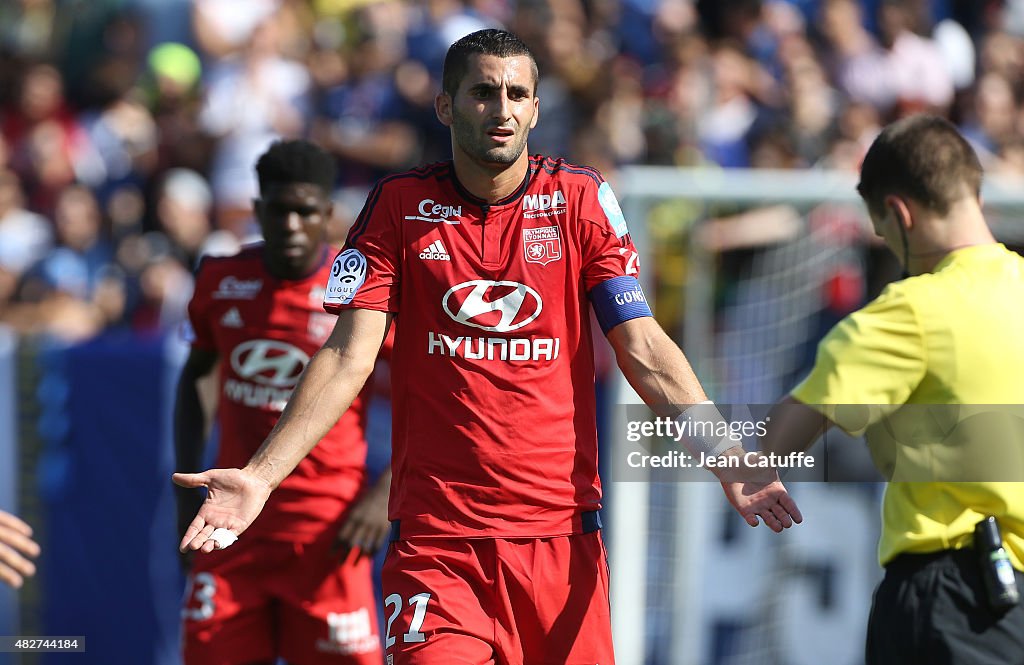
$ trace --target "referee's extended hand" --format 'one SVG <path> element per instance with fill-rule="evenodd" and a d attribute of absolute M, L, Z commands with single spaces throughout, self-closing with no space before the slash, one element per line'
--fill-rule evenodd
<path fill-rule="evenodd" d="M 190 549 L 209 553 L 218 548 L 218 543 L 210 537 L 216 528 L 229 529 L 237 536 L 244 532 L 261 511 L 273 489 L 264 481 L 253 474 L 241 469 L 213 469 L 197 474 L 174 473 L 172 481 L 179 486 L 189 488 L 206 487 L 208 491 L 206 499 L 186 530 L 178 549 L 183 553 Z"/>

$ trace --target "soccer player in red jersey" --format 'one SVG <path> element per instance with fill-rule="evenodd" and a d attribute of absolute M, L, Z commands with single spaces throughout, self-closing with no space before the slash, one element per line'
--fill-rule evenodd
<path fill-rule="evenodd" d="M 284 480 L 237 546 L 192 561 L 184 607 L 184 660 L 190 665 L 244 665 L 275 662 L 279 656 L 293 665 L 381 663 L 380 642 L 369 555 L 387 535 L 386 505 L 389 474 L 368 489 L 365 461 L 366 395 L 359 394 L 348 409 L 335 415 L 320 443 Z M 194 338 L 179 384 L 175 418 L 175 433 L 179 470 L 200 470 L 206 422 L 196 382 L 216 369 L 219 375 L 218 420 L 221 440 L 216 464 L 227 467 L 244 465 L 273 427 L 310 357 L 330 335 L 336 317 L 321 308 L 334 253 L 325 242 L 335 170 L 333 158 L 308 141 L 290 141 L 274 143 L 256 164 L 261 196 L 253 204 L 265 240 L 230 257 L 206 258 L 200 264 L 189 312 Z M 203 500 L 196 489 L 178 488 L 179 519 L 187 525 Z"/>
<path fill-rule="evenodd" d="M 486 29 L 459 40 L 449 50 L 435 112 L 451 132 L 454 160 L 382 179 L 372 191 L 332 270 L 324 307 L 340 314 L 335 332 L 311 362 L 275 430 L 243 469 L 217 469 L 181 479 L 210 487 L 210 496 L 184 535 L 181 548 L 210 552 L 219 546 L 215 530 L 244 531 L 288 469 L 298 462 L 362 386 L 391 317 L 399 316 L 394 353 L 393 488 L 389 508 L 392 541 L 384 567 L 385 643 L 388 664 L 432 664 L 613 663 L 605 548 L 600 534 L 594 367 L 589 308 L 593 308 L 627 379 L 659 416 L 673 417 L 707 398 L 682 353 L 654 321 L 639 284 L 637 255 L 611 188 L 595 170 L 526 152 L 527 136 L 538 120 L 537 66 L 530 52 L 513 33 Z M 722 482 L 728 498 L 752 526 L 761 519 L 776 532 L 801 520 L 797 509 L 773 473 L 766 481 Z"/>

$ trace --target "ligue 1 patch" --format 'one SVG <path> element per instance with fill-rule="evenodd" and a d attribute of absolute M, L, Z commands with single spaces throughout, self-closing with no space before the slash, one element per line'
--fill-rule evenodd
<path fill-rule="evenodd" d="M 367 262 L 365 256 L 356 249 L 347 249 L 339 254 L 332 265 L 331 275 L 328 281 L 324 303 L 338 305 L 349 304 L 365 281 L 367 269 Z"/>
<path fill-rule="evenodd" d="M 628 230 L 624 216 L 610 185 L 606 182 L 602 182 L 598 191 L 598 200 L 608 220 L 611 227 L 619 239 L 628 234 Z"/>
<path fill-rule="evenodd" d="M 562 257 L 559 227 L 555 226 L 526 229 L 523 230 L 524 255 L 527 262 L 545 265 Z"/>

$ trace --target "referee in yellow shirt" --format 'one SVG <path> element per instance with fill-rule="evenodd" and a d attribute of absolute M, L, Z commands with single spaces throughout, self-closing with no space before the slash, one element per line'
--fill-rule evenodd
<path fill-rule="evenodd" d="M 873 143 L 863 161 L 859 189 L 876 232 L 899 259 L 909 277 L 889 285 L 877 299 L 845 318 L 820 343 L 814 370 L 773 411 L 761 448 L 783 455 L 807 449 L 823 431 L 834 425 L 854 434 L 864 432 L 876 467 L 887 477 L 879 557 L 886 574 L 876 592 L 868 626 L 867 665 L 1024 664 L 1024 607 L 1012 594 L 1024 586 L 1024 482 L 1024 472 L 1024 441 L 1012 421 L 1024 408 L 1024 259 L 995 242 L 982 214 L 979 196 L 982 170 L 975 152 L 948 121 L 920 114 L 889 125 Z M 985 579 L 999 562 L 982 558 L 974 538 L 977 524 L 993 516 L 1001 532 L 1001 543 L 1015 571 L 1004 565 L 1000 585 L 989 593 Z M 964 416 L 988 410 L 1011 418 L 989 418 L 990 426 L 975 426 L 980 420 Z"/>

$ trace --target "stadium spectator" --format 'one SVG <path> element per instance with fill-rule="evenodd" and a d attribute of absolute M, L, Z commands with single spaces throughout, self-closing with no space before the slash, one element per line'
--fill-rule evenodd
<path fill-rule="evenodd" d="M 20 180 L 14 172 L 0 169 L 0 268 L 18 277 L 24 273 L 26 269 L 45 256 L 53 245 L 52 226 L 48 219 L 24 208 L 25 199 Z"/>
<path fill-rule="evenodd" d="M 879 23 L 882 45 L 886 52 L 883 67 L 879 73 L 886 86 L 881 101 L 884 106 L 904 114 L 926 110 L 945 114 L 953 100 L 954 89 L 952 75 L 942 54 L 934 40 L 917 34 L 914 7 L 912 0 L 882 0 L 879 10 Z"/>
<path fill-rule="evenodd" d="M 190 269 L 196 266 L 204 245 L 212 230 L 211 216 L 213 200 L 211 190 L 200 174 L 187 169 L 171 169 L 166 172 L 158 190 L 156 204 L 156 214 L 160 229 L 165 233 L 172 244 L 172 250 L 183 264 Z"/>
<path fill-rule="evenodd" d="M 125 314 L 124 274 L 114 261 L 114 251 L 102 228 L 102 217 L 95 197 L 87 187 L 76 185 L 60 191 L 56 204 L 55 219 L 57 246 L 49 253 L 27 269 L 18 288 L 17 298 L 19 306 L 9 311 L 8 322 L 23 332 L 40 332 L 71 341 L 91 338 L 106 327 L 120 322 Z"/>
<path fill-rule="evenodd" d="M 202 128 L 216 143 L 210 166 L 210 178 L 217 209 L 217 226 L 235 233 L 240 239 L 247 239 L 253 230 L 249 224 L 250 201 L 256 195 L 256 185 L 250 167 L 276 137 L 297 137 L 303 133 L 309 112 L 310 77 L 307 69 L 282 51 L 282 32 L 273 14 L 254 26 L 250 39 L 241 51 L 216 63 L 207 70 L 207 91 L 204 105 L 199 117 Z"/>
<path fill-rule="evenodd" d="M 400 9 L 395 3 L 384 3 L 360 12 L 361 32 L 356 36 L 357 42 L 349 50 L 346 76 L 335 85 L 323 92 L 320 107 L 316 109 L 312 127 L 314 139 L 339 159 L 339 184 L 345 188 L 355 188 L 364 196 L 375 181 L 390 173 L 408 168 L 418 162 L 421 150 L 420 141 L 411 120 L 412 110 L 398 89 L 394 71 L 405 56 L 405 33 L 387 10 Z"/>
<path fill-rule="evenodd" d="M 314 452 L 287 477 L 243 541 L 231 549 L 192 561 L 184 607 L 185 662 L 191 665 L 211 663 L 269 663 L 280 657 L 290 663 L 380 664 L 381 658 L 371 574 L 371 555 L 384 541 L 387 531 L 386 504 L 390 475 L 386 472 L 373 488 L 366 485 L 366 394 L 362 394 L 330 428 Z M 331 204 L 328 195 L 335 175 L 332 157 L 305 141 L 275 142 L 256 163 L 261 196 L 254 203 L 265 241 L 233 256 L 204 259 L 198 270 L 196 291 L 188 309 L 195 338 L 179 382 L 175 420 L 177 468 L 186 472 L 200 469 L 208 427 L 198 383 L 211 373 L 219 376 L 219 465 L 232 466 L 244 463 L 275 424 L 291 389 L 309 358 L 329 334 L 334 318 L 320 309 L 324 285 L 331 269 L 331 251 L 324 241 Z M 178 519 L 183 531 L 203 500 L 197 490 L 178 488 Z"/>
<path fill-rule="evenodd" d="M 389 504 L 393 543 L 384 566 L 383 592 L 396 617 L 386 638 L 388 661 L 400 663 L 613 662 L 607 572 L 600 530 L 593 350 L 584 287 L 625 376 L 657 414 L 670 417 L 707 398 L 682 353 L 655 322 L 639 288 L 635 249 L 611 188 L 595 170 L 527 152 L 527 137 L 538 121 L 537 68 L 528 48 L 514 35 L 499 29 L 470 34 L 450 47 L 436 104 L 437 118 L 450 129 L 453 159 L 379 181 L 333 268 L 323 306 L 340 314 L 334 332 L 306 369 L 277 426 L 246 467 L 174 475 L 178 485 L 209 488 L 208 498 L 180 541 L 182 550 L 214 551 L 226 529 L 244 535 L 288 472 L 303 460 L 363 386 L 393 315 L 401 311 L 402 323 L 396 330 L 393 387 L 395 489 Z M 761 519 L 775 532 L 791 526 L 801 516 L 774 474 L 760 482 L 721 481 L 728 499 L 752 527 Z M 709 439 L 691 443 L 705 452 L 742 451 L 734 443 Z"/>
<path fill-rule="evenodd" d="M 34 575 L 37 568 L 31 560 L 39 556 L 40 552 L 39 546 L 32 538 L 32 529 L 29 525 L 10 513 L 0 510 L 0 581 L 14 588 L 20 588 L 24 582 L 24 578 Z"/>
<path fill-rule="evenodd" d="M 821 431 L 836 425 L 852 434 L 864 431 L 876 465 L 890 481 L 885 491 L 879 558 L 887 572 L 876 593 L 867 631 L 868 665 L 1002 662 L 1010 654 L 1024 653 L 1024 604 L 1007 609 L 989 604 L 973 533 L 977 523 L 989 516 L 996 516 L 1019 588 L 1024 589 L 1024 495 L 1021 482 L 987 482 L 1020 478 L 1018 439 L 1003 440 L 990 428 L 953 430 L 964 423 L 956 414 L 979 405 L 1024 404 L 1024 357 L 1018 342 L 1024 334 L 1024 313 L 1012 304 L 1024 299 L 1024 259 L 994 241 L 980 209 L 981 166 L 974 151 L 949 122 L 933 116 L 918 114 L 887 126 L 864 158 L 859 188 L 875 230 L 911 277 L 889 285 L 876 300 L 846 317 L 821 341 L 813 371 L 773 411 L 763 449 L 782 454 L 807 449 Z M 947 409 L 925 412 L 914 405 L 948 405 Z"/>
<path fill-rule="evenodd" d="M 147 64 L 138 86 L 137 95 L 146 102 L 157 126 L 159 163 L 161 169 L 178 167 L 204 171 L 213 146 L 202 130 L 199 120 L 201 105 L 199 86 L 202 68 L 199 57 L 185 45 L 171 42 L 159 44 L 151 50 L 147 57 Z"/>
<path fill-rule="evenodd" d="M 52 214 L 56 199 L 61 189 L 80 179 L 95 182 L 100 173 L 98 156 L 94 152 L 82 124 L 65 99 L 61 74 L 56 68 L 46 64 L 37 64 L 26 69 L 21 76 L 15 107 L 5 113 L 0 124 L 10 155 L 10 165 L 21 177 L 32 209 L 46 215 Z"/>

